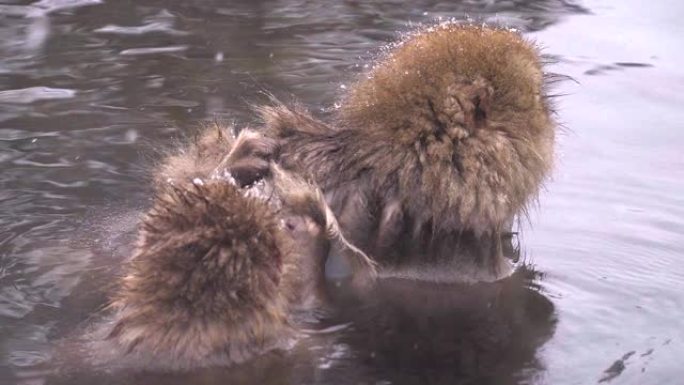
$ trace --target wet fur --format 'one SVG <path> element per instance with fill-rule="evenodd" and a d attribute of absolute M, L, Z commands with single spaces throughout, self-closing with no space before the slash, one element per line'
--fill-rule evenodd
<path fill-rule="evenodd" d="M 493 280 L 511 271 L 502 255 L 502 237 L 509 231 L 515 216 L 524 214 L 552 167 L 555 124 L 545 90 L 544 77 L 538 49 L 518 34 L 507 30 L 466 25 L 446 24 L 417 31 L 396 45 L 367 73 L 363 74 L 342 99 L 341 108 L 330 125 L 317 121 L 301 106 L 288 107 L 281 104 L 259 108 L 268 134 L 280 141 L 279 160 L 287 168 L 311 173 L 324 192 L 350 240 L 377 260 L 385 272 L 402 270 L 403 266 L 439 262 L 452 263 L 455 270 L 479 270 L 475 280 Z M 462 249 L 463 243 L 475 246 Z"/>
<path fill-rule="evenodd" d="M 153 367 L 159 366 L 177 369 L 240 362 L 264 351 L 284 346 L 292 331 L 288 324 L 285 303 L 280 287 L 285 249 L 277 217 L 264 201 L 246 197 L 233 185 L 218 180 L 202 185 L 185 184 L 181 187 L 170 186 L 158 192 L 154 206 L 143 219 L 135 255 L 130 263 L 127 275 L 122 279 L 120 290 L 112 302 L 116 320 L 108 337 L 124 355 L 131 355 Z"/>
<path fill-rule="evenodd" d="M 186 152 L 170 156 L 159 169 L 155 205 L 143 221 L 137 250 L 112 306 L 115 316 L 109 336 L 117 353 L 151 367 L 181 369 L 238 362 L 284 344 L 293 331 L 288 312 L 303 301 L 299 293 L 321 278 L 321 265 L 306 264 L 278 225 L 281 213 L 262 199 L 245 195 L 241 188 L 266 175 L 292 175 L 298 186 L 309 185 L 305 200 L 280 190 L 282 205 L 303 212 L 317 224 L 325 223 L 326 233 L 338 233 L 379 261 L 383 274 L 422 279 L 443 270 L 456 280 L 493 280 L 507 274 L 501 238 L 507 232 L 514 217 L 523 213 L 551 169 L 555 126 L 545 94 L 542 70 L 536 48 L 517 34 L 504 30 L 467 26 L 447 25 L 416 32 L 395 47 L 352 87 L 331 125 L 318 121 L 302 107 L 278 105 L 260 108 L 267 136 L 243 136 L 242 152 L 233 150 L 236 142 L 220 128 L 203 136 Z M 361 270 L 373 271 L 374 264 L 366 258 L 357 258 Z M 276 160 L 285 171 L 272 167 L 270 160 Z M 234 174 L 238 176 L 237 187 L 227 178 Z M 340 226 L 332 225 L 328 218 L 337 218 Z M 319 186 L 332 210 L 328 210 Z M 256 160 L 239 163 L 253 155 Z M 300 175 L 311 175 L 312 183 Z M 448 264 L 455 272 L 442 268 Z M 203 183 L 190 182 L 199 177 Z"/>
<path fill-rule="evenodd" d="M 260 135 L 246 129 L 234 139 L 220 126 L 207 129 L 187 147 L 168 157 L 159 170 L 153 207 L 143 218 L 135 251 L 110 307 L 113 312 L 111 327 L 105 339 L 110 345 L 104 349 L 104 360 L 129 362 L 148 368 L 179 370 L 208 366 L 238 363 L 269 350 L 286 347 L 297 331 L 290 320 L 293 311 L 322 304 L 321 289 L 324 278 L 323 269 L 331 240 L 345 241 L 336 235 L 337 225 L 318 188 L 302 178 L 270 165 L 268 171 L 271 176 L 259 186 L 245 187 L 254 175 L 251 171 L 262 168 L 262 152 L 251 144 Z M 304 218 L 302 223 L 313 225 L 295 234 L 286 231 L 282 223 L 293 217 Z M 236 168 L 249 171 L 247 179 L 236 178 L 231 174 Z"/>
<path fill-rule="evenodd" d="M 162 154 L 160 160 L 152 170 L 152 180 L 155 188 L 162 188 L 171 184 L 191 181 L 195 178 L 205 178 L 210 175 L 232 147 L 236 139 L 231 132 L 233 127 L 225 127 L 217 123 L 204 125 L 187 138 L 186 142 Z"/>

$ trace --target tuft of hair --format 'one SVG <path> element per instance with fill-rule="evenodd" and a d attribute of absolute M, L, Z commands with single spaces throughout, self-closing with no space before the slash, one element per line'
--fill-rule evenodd
<path fill-rule="evenodd" d="M 154 171 L 153 181 L 156 188 L 171 184 L 182 185 L 197 178 L 205 179 L 215 170 L 226 154 L 233 146 L 235 139 L 234 128 L 215 122 L 203 126 L 192 136 L 186 145 L 180 146 L 163 157 Z"/>
<path fill-rule="evenodd" d="M 363 74 L 343 98 L 339 115 L 340 125 L 348 129 L 359 130 L 374 141 L 384 143 L 389 150 L 372 157 L 376 164 L 406 163 L 395 176 L 399 179 L 401 201 L 417 209 L 414 215 L 429 213 L 435 227 L 454 227 L 448 218 L 458 217 L 461 226 L 483 232 L 495 229 L 525 209 L 527 204 L 536 197 L 540 186 L 551 170 L 556 125 L 546 93 L 545 78 L 538 48 L 519 34 L 507 29 L 449 23 L 425 27 L 407 35 L 405 39 L 391 47 L 368 73 Z M 393 177 L 389 168 L 381 178 Z"/>
<path fill-rule="evenodd" d="M 273 97 L 269 105 L 252 106 L 254 110 L 260 118 L 268 134 L 273 135 L 277 137 L 286 138 L 292 135 L 301 133 L 318 134 L 323 134 L 334 131 L 331 127 L 313 117 L 305 107 L 298 103 L 295 103 L 291 106 L 287 106 Z"/>
<path fill-rule="evenodd" d="M 111 306 L 115 311 L 113 326 L 108 336 L 123 356 L 153 367 L 184 369 L 241 362 L 255 355 L 287 344 L 292 334 L 287 318 L 285 303 L 280 291 L 283 260 L 282 235 L 276 215 L 263 200 L 244 196 L 236 186 L 225 182 L 212 180 L 194 184 L 168 185 L 158 191 L 154 205 L 143 219 L 136 251 Z"/>
<path fill-rule="evenodd" d="M 276 164 L 271 163 L 271 173 L 276 194 L 282 202 L 283 207 L 287 207 L 288 211 L 301 215 L 306 215 L 315 221 L 321 228 L 325 229 L 328 238 L 334 241 L 347 252 L 348 261 L 355 272 L 363 272 L 369 277 L 373 278 L 377 276 L 376 267 L 376 262 L 364 252 L 347 240 L 341 230 L 335 215 L 326 202 L 323 194 L 319 187 L 312 182 L 308 181 L 301 176 L 286 171 Z"/>

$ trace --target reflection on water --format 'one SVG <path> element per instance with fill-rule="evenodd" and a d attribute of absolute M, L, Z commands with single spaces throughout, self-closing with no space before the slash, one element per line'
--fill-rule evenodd
<path fill-rule="evenodd" d="M 587 383 L 676 384 L 682 373 L 678 359 L 684 352 L 682 320 L 684 268 L 680 262 L 684 224 L 684 176 L 682 116 L 684 76 L 680 46 L 682 4 L 673 0 L 650 4 L 647 14 L 636 0 L 614 3 L 597 0 L 474 0 L 451 2 L 428 1 L 324 2 L 298 0 L 250 1 L 191 1 L 11 0 L 0 5 L 0 383 L 314 383 L 535 383 L 566 384 Z M 110 282 L 130 248 L 139 213 L 149 202 L 146 170 L 156 150 L 204 118 L 251 123 L 248 103 L 263 101 L 267 90 L 288 101 L 292 94 L 323 116 L 333 107 L 341 86 L 362 70 L 383 45 L 414 24 L 443 18 L 495 21 L 527 32 L 557 62 L 552 69 L 578 80 L 560 85 L 559 116 L 569 129 L 561 135 L 556 175 L 532 220 L 534 228 L 524 228 L 522 247 L 545 278 L 522 276 L 493 285 L 459 288 L 395 281 L 383 282 L 375 292 L 358 297 L 343 285 L 334 290 L 338 312 L 311 329 L 318 330 L 286 354 L 269 355 L 242 367 L 214 369 L 182 375 L 75 370 L 54 374 L 54 341 L 77 333 L 103 305 Z"/>
<path fill-rule="evenodd" d="M 499 283 L 468 286 L 414 282 L 397 279 L 382 280 L 372 293 L 365 293 L 359 298 L 343 301 L 341 318 L 352 323 L 353 331 L 341 335 L 340 341 L 350 347 L 350 355 L 355 357 L 346 369 L 361 373 L 354 383 L 361 382 L 365 378 L 378 376 L 388 383 L 414 384 L 431 383 L 458 384 L 481 383 L 514 384 L 526 377 L 530 378 L 542 365 L 536 358 L 536 351 L 553 333 L 555 322 L 553 305 L 549 299 L 530 285 L 533 273 L 523 269 L 511 277 Z"/>
<path fill-rule="evenodd" d="M 523 269 L 502 282 L 470 286 L 448 284 L 422 283 L 399 279 L 382 280 L 370 293 L 351 290 L 346 281 L 330 282 L 333 310 L 325 319 L 310 322 L 305 336 L 289 352 L 269 354 L 235 368 L 217 368 L 170 376 L 117 369 L 113 378 L 102 370 L 88 370 L 81 361 L 68 359 L 69 351 L 61 349 L 61 373 L 50 377 L 50 383 L 107 383 L 145 384 L 151 381 L 162 381 L 166 384 L 220 384 L 229 378 L 231 383 L 243 384 L 262 383 L 330 383 L 357 384 L 373 379 L 375 383 L 421 384 L 426 383 L 464 384 L 475 383 L 514 384 L 533 377 L 542 366 L 536 357 L 536 351 L 553 333 L 555 321 L 553 304 L 533 284 L 534 272 Z"/>

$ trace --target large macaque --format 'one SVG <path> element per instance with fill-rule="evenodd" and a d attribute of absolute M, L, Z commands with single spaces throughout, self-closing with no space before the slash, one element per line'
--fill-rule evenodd
<path fill-rule="evenodd" d="M 260 135 L 246 129 L 235 140 L 220 127 L 207 129 L 191 146 L 166 158 L 156 173 L 154 204 L 141 223 L 138 243 L 110 307 L 113 313 L 99 350 L 100 361 L 140 367 L 177 370 L 236 363 L 270 350 L 287 347 L 296 334 L 296 326 L 292 321 L 294 312 L 324 306 L 324 266 L 332 240 L 337 240 L 372 271 L 373 265 L 364 254 L 346 242 L 338 230 L 336 220 L 319 190 L 302 178 L 270 164 L 267 178 L 259 183 L 252 183 L 261 177 L 251 172 L 262 168 L 261 148 L 251 145 Z"/>
<path fill-rule="evenodd" d="M 269 155 L 286 169 L 309 173 L 324 192 L 347 238 L 377 261 L 382 275 L 445 281 L 493 281 L 509 274 L 512 267 L 504 255 L 515 217 L 524 214 L 551 169 L 556 126 L 545 90 L 545 79 L 537 47 L 510 30 L 464 25 L 446 24 L 419 30 L 391 48 L 368 73 L 363 74 L 342 98 L 341 107 L 330 124 L 318 121 L 299 105 L 291 108 L 279 104 L 260 108 L 267 136 L 277 144 Z"/>

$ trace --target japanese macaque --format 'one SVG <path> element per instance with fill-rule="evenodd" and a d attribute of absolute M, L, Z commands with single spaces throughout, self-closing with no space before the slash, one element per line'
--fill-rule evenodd
<path fill-rule="evenodd" d="M 301 177 L 286 172 L 274 165 L 269 166 L 268 178 L 259 183 L 253 183 L 260 177 L 250 172 L 261 168 L 260 148 L 250 145 L 260 134 L 245 130 L 234 141 L 222 128 L 209 129 L 188 148 L 167 158 L 159 169 L 153 206 L 142 220 L 136 249 L 111 305 L 114 314 L 103 342 L 108 343 L 104 359 L 150 368 L 178 370 L 237 363 L 273 349 L 286 348 L 298 332 L 292 316 L 297 311 L 324 305 L 324 266 L 332 239 L 349 249 L 372 270 L 372 262 L 361 252 L 346 242 L 339 232 L 335 218 L 325 202 L 321 191 Z"/>
<path fill-rule="evenodd" d="M 407 277 L 443 281 L 494 281 L 511 273 L 511 264 L 504 255 L 514 219 L 524 214 L 552 167 L 555 127 L 538 49 L 518 34 L 509 30 L 466 25 L 446 24 L 417 31 L 392 47 L 372 68 L 349 87 L 331 124 L 318 121 L 300 106 L 288 107 L 279 104 L 260 108 L 267 136 L 277 142 L 276 159 L 285 169 L 309 172 L 323 191 L 347 238 L 379 263 L 381 275 Z"/>

